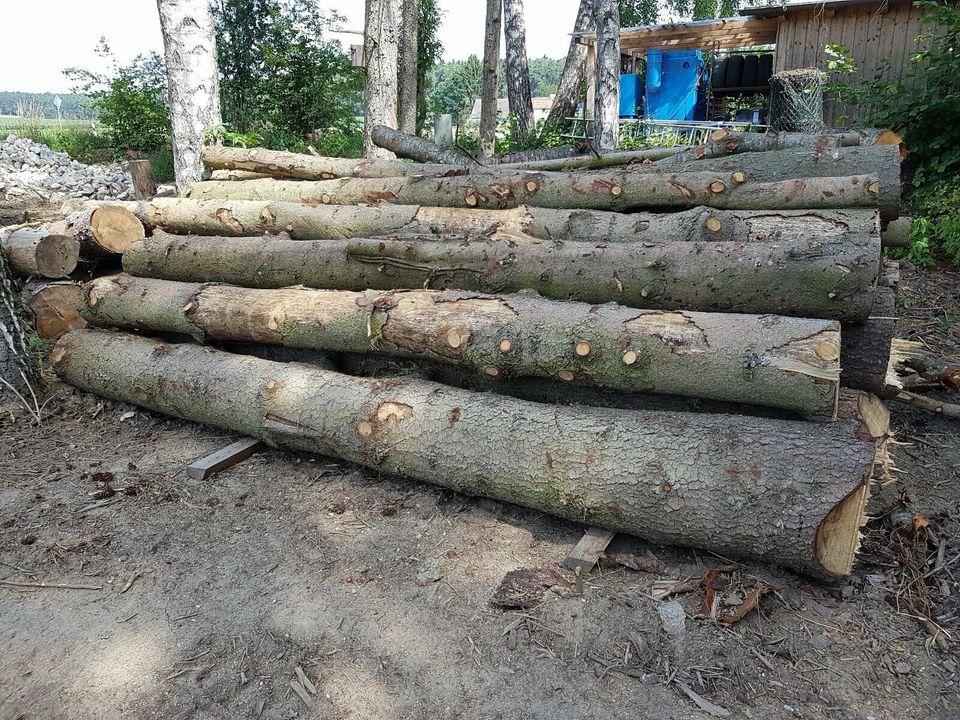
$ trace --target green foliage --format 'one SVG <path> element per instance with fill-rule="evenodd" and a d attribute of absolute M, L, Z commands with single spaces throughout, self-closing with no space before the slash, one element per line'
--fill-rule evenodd
<path fill-rule="evenodd" d="M 48 119 L 57 119 L 57 114 L 54 98 L 58 95 L 54 93 L 0 92 L 0 115 L 6 115 L 11 116 L 20 114 L 19 110 L 25 106 L 39 107 L 41 117 Z M 86 95 L 73 93 L 64 93 L 59 95 L 61 102 L 60 114 L 61 118 L 71 120 L 89 120 L 95 118 L 95 112 L 88 105 L 88 99 Z"/>
<path fill-rule="evenodd" d="M 453 113 L 461 122 L 469 117 L 474 102 L 480 95 L 482 83 L 482 63 L 476 55 L 470 55 L 467 60 L 439 64 L 431 71 L 430 90 L 428 97 L 428 107 L 430 114 Z"/>
<path fill-rule="evenodd" d="M 431 71 L 441 60 L 443 48 L 439 40 L 438 33 L 443 13 L 437 5 L 437 0 L 420 0 L 419 9 L 417 63 L 418 81 L 417 116 L 417 130 L 422 130 L 427 116 L 428 108 L 427 90 L 428 78 Z"/>
<path fill-rule="evenodd" d="M 925 266 L 933 265 L 938 257 L 942 257 L 956 264 L 960 264 L 960 179 L 950 176 L 927 182 L 914 188 L 905 210 L 914 217 L 907 248 L 891 250 L 893 257 L 905 258 L 918 265 Z"/>
<path fill-rule="evenodd" d="M 235 135 L 255 133 L 261 136 L 266 146 L 290 149 L 303 144 L 310 134 L 334 129 L 346 135 L 356 130 L 356 115 L 359 110 L 364 79 L 337 42 L 326 38 L 324 34 L 343 20 L 334 13 L 324 13 L 313 0 L 218 0 L 213 7 L 218 34 L 218 56 L 221 75 L 222 111 L 224 122 Z"/>
<path fill-rule="evenodd" d="M 137 56 L 129 65 L 119 65 L 104 38 L 96 48 L 99 55 L 112 61 L 110 71 L 101 74 L 77 68 L 69 68 L 63 72 L 73 83 L 76 91 L 88 95 L 90 107 L 98 113 L 99 120 L 106 128 L 112 147 L 143 151 L 155 150 L 168 142 L 170 130 L 169 118 L 163 99 L 166 87 L 166 80 L 163 61 L 156 53 Z"/>

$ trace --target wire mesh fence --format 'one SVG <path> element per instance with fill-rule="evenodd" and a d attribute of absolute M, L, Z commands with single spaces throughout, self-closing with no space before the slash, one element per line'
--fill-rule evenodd
<path fill-rule="evenodd" d="M 812 67 L 779 72 L 770 77 L 770 122 L 773 129 L 780 131 L 815 133 L 824 130 L 824 77 L 820 70 Z"/>

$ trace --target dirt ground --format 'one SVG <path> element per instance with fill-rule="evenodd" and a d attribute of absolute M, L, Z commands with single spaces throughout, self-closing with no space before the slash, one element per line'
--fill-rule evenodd
<path fill-rule="evenodd" d="M 584 530 L 578 525 L 498 502 L 463 497 L 414 482 L 387 478 L 321 457 L 267 450 L 206 481 L 187 478 L 184 465 L 233 439 L 227 434 L 85 395 L 52 381 L 40 428 L 9 412 L 0 421 L 0 718 L 114 718 L 430 718 L 622 718 L 663 720 L 710 717 L 683 688 L 715 714 L 738 718 L 959 718 L 960 693 L 957 645 L 917 618 L 921 612 L 960 641 L 960 585 L 955 578 L 960 550 L 960 425 L 928 413 L 894 405 L 898 475 L 875 495 L 861 562 L 846 581 L 827 585 L 770 567 L 740 565 L 725 575 L 724 606 L 733 607 L 759 580 L 774 586 L 749 616 L 728 628 L 695 615 L 705 592 L 698 579 L 724 559 L 618 536 L 613 550 L 654 553 L 666 568 L 654 574 L 605 565 L 578 583 L 571 573 L 526 611 L 500 608 L 489 601 L 508 570 L 559 566 Z M 956 273 L 907 271 L 901 287 L 899 336 L 924 340 L 941 353 L 960 354 L 960 278 Z M 687 580 L 690 591 L 673 595 L 687 615 L 685 634 L 666 638 L 651 590 Z M 301 699 L 290 686 L 300 668 L 317 692 Z"/>

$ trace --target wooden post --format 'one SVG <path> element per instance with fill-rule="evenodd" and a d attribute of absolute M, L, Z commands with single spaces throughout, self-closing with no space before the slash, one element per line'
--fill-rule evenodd
<path fill-rule="evenodd" d="M 588 118 L 593 116 L 595 100 L 596 86 L 596 43 L 590 43 L 587 50 L 586 71 L 586 85 L 587 91 L 586 102 L 584 108 L 584 116 Z M 590 133 L 586 133 L 590 137 Z"/>
<path fill-rule="evenodd" d="M 134 195 L 136 200 L 145 200 L 153 198 L 156 193 L 156 186 L 153 180 L 152 171 L 152 165 L 150 159 L 140 159 L 128 161 L 128 171 L 131 176 L 134 189 Z"/>

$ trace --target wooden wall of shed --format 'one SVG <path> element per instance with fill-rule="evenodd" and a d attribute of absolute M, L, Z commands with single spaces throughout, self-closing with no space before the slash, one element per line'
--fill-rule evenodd
<path fill-rule="evenodd" d="M 920 19 L 925 11 L 909 2 L 892 2 L 882 5 L 871 4 L 840 8 L 824 8 L 790 12 L 782 17 L 778 32 L 774 71 L 810 67 L 827 70 L 826 44 L 839 44 L 849 50 L 862 76 L 872 78 L 889 64 L 883 76 L 889 82 L 907 81 L 906 72 L 918 47 L 916 38 L 922 32 Z M 852 125 L 861 114 L 856 108 L 828 99 L 825 104 L 825 121 L 828 126 Z M 855 82 L 858 75 L 829 79 L 847 84 Z"/>

